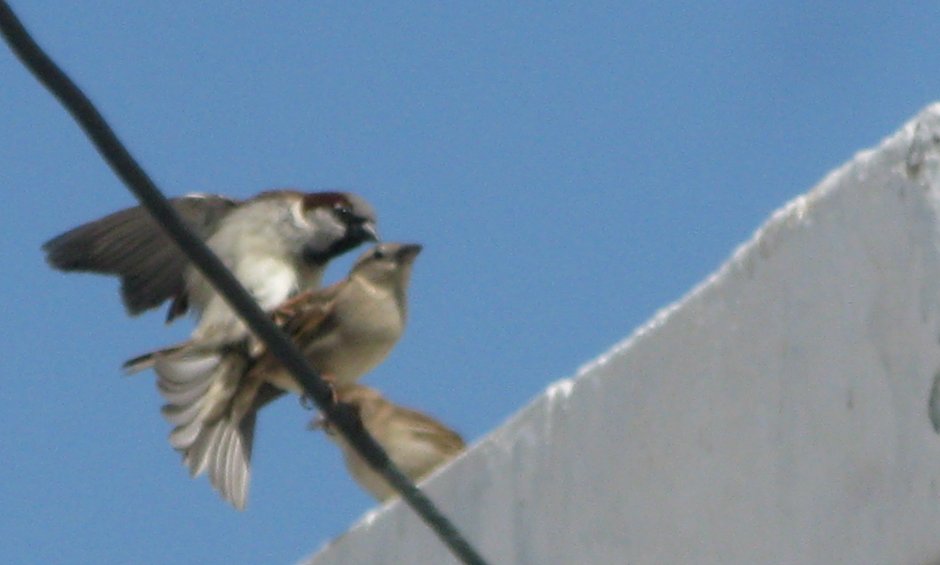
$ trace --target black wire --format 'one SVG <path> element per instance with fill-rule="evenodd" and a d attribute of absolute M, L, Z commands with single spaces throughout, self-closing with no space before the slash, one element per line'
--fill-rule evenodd
<path fill-rule="evenodd" d="M 90 139 L 106 162 L 199 270 L 237 312 L 252 330 L 301 384 L 306 392 L 372 467 L 380 473 L 462 562 L 474 565 L 486 565 L 484 560 L 454 526 L 418 488 L 395 467 L 382 448 L 365 430 L 357 414 L 334 403 L 332 390 L 306 362 L 297 348 L 274 324 L 212 251 L 188 229 L 153 182 L 131 155 L 95 107 L 79 88 L 37 45 L 5 0 L 0 0 L 0 30 L 13 51 L 34 75 L 65 107 Z"/>

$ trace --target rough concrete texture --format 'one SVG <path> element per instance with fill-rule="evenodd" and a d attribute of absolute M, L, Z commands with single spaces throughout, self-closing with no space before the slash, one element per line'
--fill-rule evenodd
<path fill-rule="evenodd" d="M 721 269 L 678 303 L 664 310 L 627 340 L 582 369 L 574 379 L 557 383 L 500 429 L 494 432 L 426 484 L 430 494 L 493 564 L 752 563 L 937 563 L 940 558 L 940 436 L 940 407 L 930 404 L 935 377 L 940 371 L 940 253 L 938 249 L 938 198 L 940 187 L 940 103 L 929 108 L 876 149 L 860 153 L 810 192 L 781 209 Z M 375 512 L 311 559 L 317 565 L 358 563 L 449 563 L 455 560 L 408 508 L 395 502 Z"/>

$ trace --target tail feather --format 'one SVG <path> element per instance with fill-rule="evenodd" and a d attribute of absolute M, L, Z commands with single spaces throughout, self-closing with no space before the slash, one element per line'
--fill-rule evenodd
<path fill-rule="evenodd" d="M 245 376 L 248 363 L 247 352 L 231 349 L 223 353 L 194 346 L 192 341 L 135 358 L 124 364 L 127 371 L 134 372 L 152 367 L 157 375 L 157 388 L 166 402 L 161 410 L 163 417 L 174 426 L 169 435 L 169 444 L 182 454 L 184 464 L 193 478 L 207 473 L 209 481 L 222 497 L 240 510 L 245 507 L 249 488 L 251 456 L 257 410 L 282 395 L 285 391 Z"/>
<path fill-rule="evenodd" d="M 178 383 L 165 379 L 158 379 L 158 389 L 165 400 L 174 407 L 187 406 L 195 403 L 206 394 L 212 383 L 212 379 L 206 379 L 191 383 Z"/>
<path fill-rule="evenodd" d="M 189 405 L 183 404 L 166 404 L 161 408 L 161 412 L 165 419 L 176 426 L 184 425 L 195 420 L 198 415 L 199 411 L 202 407 L 201 403 L 191 401 Z"/>
<path fill-rule="evenodd" d="M 171 446 L 175 449 L 179 451 L 187 452 L 195 448 L 195 444 L 204 433 L 204 426 L 202 421 L 194 420 L 183 424 L 175 426 L 169 435 L 168 440 Z"/>
<path fill-rule="evenodd" d="M 221 417 L 228 408 L 240 385 L 245 362 L 241 356 L 235 353 L 223 355 L 213 353 L 176 359 L 169 358 L 158 361 L 154 368 L 158 378 L 157 386 L 167 403 L 162 410 L 165 417 L 178 428 L 193 424 L 200 426 Z"/>
<path fill-rule="evenodd" d="M 181 344 L 140 355 L 125 362 L 122 367 L 126 374 L 134 374 L 150 368 L 154 367 L 156 363 L 162 359 L 175 357 L 184 353 L 191 346 L 190 342 L 186 342 Z"/>
<path fill-rule="evenodd" d="M 218 437 L 221 433 L 222 429 L 220 421 L 200 429 L 197 434 L 193 437 L 191 442 L 184 447 L 176 448 L 183 453 L 183 460 L 184 464 L 189 470 L 191 477 L 197 477 L 205 472 L 212 453 L 218 441 Z"/>
<path fill-rule="evenodd" d="M 228 501 L 236 508 L 241 510 L 245 507 L 250 479 L 250 466 L 255 418 L 253 411 L 236 424 L 232 419 L 224 418 L 202 428 L 201 433 L 184 453 L 184 463 L 194 478 L 208 471 L 209 481 L 222 498 Z"/>
<path fill-rule="evenodd" d="M 250 476 L 250 463 L 253 439 L 254 413 L 246 419 L 250 420 L 250 433 L 245 433 L 245 419 L 238 426 L 228 426 L 223 435 L 216 453 L 215 464 L 210 472 L 210 481 L 222 495 L 240 509 L 244 507 L 246 501 Z"/>
<path fill-rule="evenodd" d="M 199 353 L 187 352 L 184 356 L 177 353 L 160 357 L 152 364 L 158 376 L 158 388 L 166 401 L 162 409 L 163 415 L 174 427 L 169 436 L 170 445 L 183 454 L 183 461 L 193 478 L 207 472 L 210 482 L 220 495 L 238 509 L 243 509 L 246 503 L 250 473 L 250 461 L 256 409 L 251 399 L 254 393 L 243 377 L 247 360 L 239 352 L 217 353 Z"/>

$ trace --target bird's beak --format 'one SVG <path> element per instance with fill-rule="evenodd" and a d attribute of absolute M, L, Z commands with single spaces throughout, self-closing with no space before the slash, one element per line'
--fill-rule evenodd
<path fill-rule="evenodd" d="M 423 246 L 419 244 L 404 244 L 397 250 L 396 256 L 399 261 L 408 261 L 412 260 L 420 253 L 423 248 Z"/>
<path fill-rule="evenodd" d="M 378 241 L 378 233 L 374 222 L 368 220 L 347 224 L 344 236 L 330 245 L 326 250 L 312 249 L 308 246 L 304 250 L 304 260 L 309 263 L 323 265 L 328 261 L 358 246 L 366 241 Z"/>
<path fill-rule="evenodd" d="M 363 241 L 368 241 L 379 242 L 379 235 L 375 223 L 370 221 L 366 221 L 355 225 L 351 228 L 356 236 L 357 236 Z"/>

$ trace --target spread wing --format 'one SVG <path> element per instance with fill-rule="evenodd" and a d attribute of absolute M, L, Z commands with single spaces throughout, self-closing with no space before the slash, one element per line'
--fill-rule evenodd
<path fill-rule="evenodd" d="M 165 301 L 181 294 L 185 285 L 184 275 L 188 261 L 144 208 L 138 206 L 122 210 L 70 230 L 48 241 L 43 246 L 49 264 L 58 270 L 89 272 L 111 275 L 121 278 L 121 295 L 128 314 L 135 315 L 158 306 Z M 221 219 L 240 203 L 236 200 L 216 195 L 190 195 L 170 200 L 172 206 L 201 239 L 206 239 L 216 230 Z M 176 306 L 170 317 L 180 314 L 180 307 Z"/>

